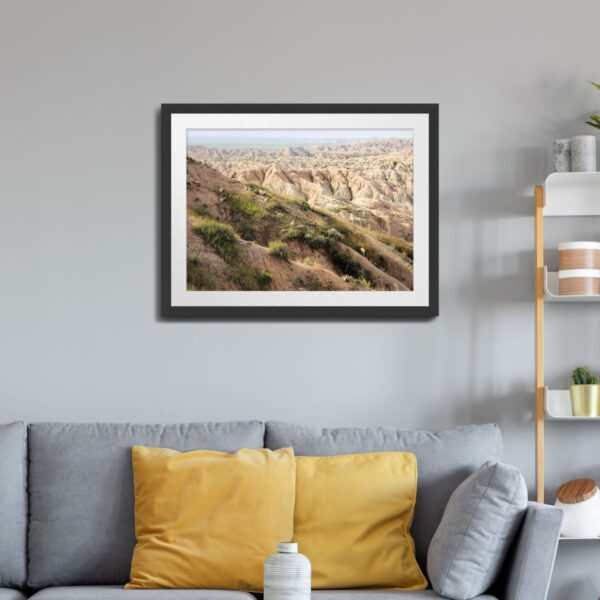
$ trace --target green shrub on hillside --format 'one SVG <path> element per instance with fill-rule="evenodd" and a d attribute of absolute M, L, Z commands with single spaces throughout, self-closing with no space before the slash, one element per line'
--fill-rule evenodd
<path fill-rule="evenodd" d="M 187 286 L 188 290 L 196 291 L 205 290 L 213 290 L 214 286 L 207 274 L 205 269 L 201 263 L 200 257 L 197 255 L 192 255 L 187 258 Z"/>
<path fill-rule="evenodd" d="M 273 277 L 271 273 L 265 270 L 255 272 L 255 277 L 260 289 L 263 290 L 270 289 L 272 282 Z"/>
<path fill-rule="evenodd" d="M 269 244 L 269 253 L 272 255 L 287 261 L 290 255 L 289 252 L 289 248 L 287 244 L 283 242 L 279 241 L 270 241 Z"/>
<path fill-rule="evenodd" d="M 366 289 L 374 289 L 375 287 L 374 283 L 368 279 L 364 277 L 356 279 L 353 279 L 357 284 Z"/>
<path fill-rule="evenodd" d="M 242 221 L 236 224 L 236 230 L 239 236 L 243 239 L 249 241 L 255 241 L 257 237 L 257 234 L 255 229 L 250 222 Z"/>
<path fill-rule="evenodd" d="M 374 237 L 376 237 L 380 242 L 384 243 L 405 256 L 412 262 L 413 260 L 413 245 L 409 242 L 398 237 L 389 236 L 385 234 L 379 233 L 374 233 Z"/>
<path fill-rule="evenodd" d="M 206 220 L 193 229 L 194 233 L 200 235 L 217 253 L 223 259 L 230 262 L 236 258 L 238 254 L 236 234 L 230 225 L 224 224 L 211 220 Z"/>
<path fill-rule="evenodd" d="M 347 252 L 332 244 L 328 249 L 328 253 L 332 262 L 336 267 L 342 273 L 358 279 L 364 278 L 364 272 L 360 264 Z"/>
<path fill-rule="evenodd" d="M 341 241 L 344 239 L 344 235 L 337 229 L 334 227 L 330 227 L 325 231 L 323 235 L 325 236 L 327 240 L 332 241 Z"/>
<path fill-rule="evenodd" d="M 311 291 L 318 291 L 323 289 L 323 285 L 319 279 L 315 274 L 310 273 L 306 274 L 303 274 L 297 277 L 295 283 L 298 287 L 307 289 Z"/>
<path fill-rule="evenodd" d="M 259 220 L 267 216 L 267 209 L 257 202 L 251 194 L 238 193 L 225 190 L 220 193 L 220 197 L 234 209 L 255 220 Z"/>
<path fill-rule="evenodd" d="M 206 206 L 197 203 L 192 206 L 191 210 L 197 215 L 201 217 L 209 217 L 212 215 L 211 214 Z"/>
<path fill-rule="evenodd" d="M 314 227 L 310 228 L 302 224 L 294 226 L 290 225 L 281 232 L 284 239 L 297 241 L 305 244 L 314 249 L 318 249 L 325 248 L 330 241 L 327 236 L 323 233 L 322 229 L 315 225 Z"/>

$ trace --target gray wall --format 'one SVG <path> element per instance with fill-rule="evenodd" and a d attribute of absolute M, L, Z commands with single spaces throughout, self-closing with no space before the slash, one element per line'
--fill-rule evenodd
<path fill-rule="evenodd" d="M 3 420 L 96 420 L 177 421 L 219 419 L 279 419 L 329 425 L 384 424 L 408 428 L 440 428 L 472 422 L 499 421 L 505 435 L 507 460 L 519 466 L 533 486 L 534 439 L 532 422 L 534 363 L 532 185 L 543 180 L 549 169 L 548 146 L 552 138 L 591 132 L 582 121 L 600 102 L 585 80 L 599 77 L 598 0 L 544 1 L 419 0 L 241 1 L 79 1 L 30 2 L 1 0 L 0 31 L 0 392 Z M 164 322 L 157 318 L 158 184 L 157 109 L 162 102 L 440 102 L 440 141 L 440 317 L 429 322 L 361 323 L 289 323 Z M 571 368 L 581 361 L 600 369 L 597 306 L 549 308 L 549 381 L 564 387 Z M 548 428 L 549 490 L 562 480 L 585 473 L 600 479 L 598 425 L 558 425 Z M 555 599 L 596 600 L 600 589 L 600 541 L 561 547 L 551 597 Z M 554 242 L 577 233 L 576 223 L 568 223 L 571 233 L 555 232 Z M 586 223 L 588 235 L 600 238 L 597 221 Z M 571 346 L 556 350 L 566 338 Z"/>

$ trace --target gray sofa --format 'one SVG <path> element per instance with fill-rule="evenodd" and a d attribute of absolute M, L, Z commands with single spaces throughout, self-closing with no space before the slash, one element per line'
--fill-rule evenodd
<path fill-rule="evenodd" d="M 133 490 L 130 451 L 132 445 L 160 446 L 185 451 L 202 448 L 231 451 L 241 448 L 275 448 L 293 446 L 297 455 L 325 455 L 388 450 L 409 450 L 417 455 L 419 476 L 417 503 L 412 531 L 419 561 L 425 572 L 427 548 L 449 497 L 458 484 L 485 461 L 500 459 L 503 441 L 496 425 L 469 426 L 438 433 L 380 428 L 325 429 L 274 422 L 243 422 L 167 425 L 37 423 L 28 426 L 20 422 L 0 426 L 0 479 L 3 485 L 0 497 L 0 600 L 20 600 L 31 595 L 38 600 L 255 600 L 249 593 L 218 590 L 124 590 L 122 586 L 128 581 L 131 555 L 135 543 Z M 478 600 L 545 600 L 553 565 L 561 519 L 561 510 L 531 502 L 502 575 L 495 588 Z M 441 598 L 434 591 L 314 590 L 313 600 L 432 600 Z"/>

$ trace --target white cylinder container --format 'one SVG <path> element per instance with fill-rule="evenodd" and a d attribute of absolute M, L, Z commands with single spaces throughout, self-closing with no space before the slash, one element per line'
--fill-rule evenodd
<path fill-rule="evenodd" d="M 265 560 L 264 567 L 264 600 L 311 600 L 311 564 L 307 557 L 299 553 L 297 543 L 280 543 L 276 554 L 272 555 Z"/>
<path fill-rule="evenodd" d="M 571 138 L 570 148 L 571 164 L 571 170 L 574 172 L 591 172 L 596 171 L 596 140 L 595 136 L 589 135 L 582 135 Z"/>
<path fill-rule="evenodd" d="M 589 498 L 580 502 L 574 503 L 563 503 L 559 500 L 556 500 L 555 505 L 563 509 L 563 520 L 560 533 L 562 537 L 579 538 L 591 538 L 600 536 L 600 491 L 596 488 L 594 494 Z"/>

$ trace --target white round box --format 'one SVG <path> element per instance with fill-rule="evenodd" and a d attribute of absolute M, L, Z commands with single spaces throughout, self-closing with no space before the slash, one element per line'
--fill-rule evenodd
<path fill-rule="evenodd" d="M 562 537 L 577 538 L 587 538 L 600 537 L 600 492 L 597 486 L 594 493 L 595 494 L 588 499 L 581 502 L 570 504 L 566 504 L 557 499 L 555 505 L 563 509 L 563 520 L 560 533 Z"/>

